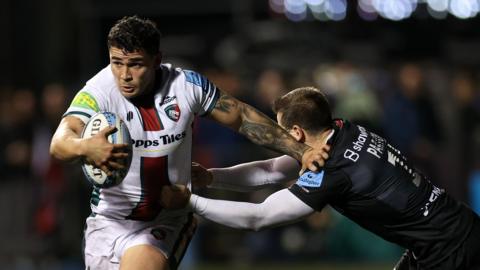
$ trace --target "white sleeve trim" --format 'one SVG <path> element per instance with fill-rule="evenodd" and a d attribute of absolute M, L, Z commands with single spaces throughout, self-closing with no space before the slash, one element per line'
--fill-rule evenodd
<path fill-rule="evenodd" d="M 250 203 L 208 199 L 192 194 L 190 201 L 190 205 L 195 213 L 203 217 L 214 222 L 237 229 L 260 230 L 272 227 L 296 222 L 305 218 L 316 211 L 302 201 L 287 189 L 283 189 L 271 195 L 262 203 L 258 204 Z"/>
<path fill-rule="evenodd" d="M 72 116 L 78 118 L 86 125 L 91 117 L 87 116 L 89 114 L 79 111 L 70 111 L 66 113 L 61 117 Z"/>
<path fill-rule="evenodd" d="M 213 174 L 213 180 L 209 187 L 219 189 L 223 189 L 244 192 L 258 190 L 267 185 L 277 184 L 281 184 L 294 179 L 298 177 L 298 172 L 300 167 L 297 161 L 291 157 L 286 155 L 271 159 L 240 164 L 232 167 L 224 168 L 216 168 L 208 170 Z"/>

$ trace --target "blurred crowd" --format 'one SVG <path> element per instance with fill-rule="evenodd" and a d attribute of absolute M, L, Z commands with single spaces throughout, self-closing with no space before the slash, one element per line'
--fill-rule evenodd
<path fill-rule="evenodd" d="M 82 234 L 84 219 L 89 213 L 88 201 L 90 189 L 83 181 L 78 165 L 61 163 L 49 156 L 50 139 L 67 107 L 73 93 L 60 83 L 53 83 L 44 86 L 40 91 L 27 88 L 16 89 L 7 87 L 0 87 L 1 98 L 0 109 L 1 113 L 0 122 L 1 141 L 0 168 L 0 205 L 3 217 L 0 223 L 0 233 L 3 240 L 0 246 L 0 265 L 2 269 L 62 269 L 71 262 L 74 266 L 81 253 Z"/>
<path fill-rule="evenodd" d="M 480 73 L 472 69 L 455 68 L 429 62 L 411 61 L 388 66 L 362 66 L 347 62 L 323 63 L 313 67 L 293 71 L 276 68 L 267 68 L 251 74 L 219 68 L 200 71 L 223 90 L 261 110 L 274 119 L 269 106 L 274 99 L 292 89 L 302 86 L 315 86 L 323 90 L 328 96 L 337 118 L 344 118 L 364 126 L 389 139 L 435 184 L 444 188 L 453 196 L 480 211 Z M 81 269 L 82 255 L 82 238 L 84 219 L 90 214 L 89 203 L 91 187 L 83 177 L 78 163 L 62 164 L 48 156 L 50 139 L 76 90 L 61 83 L 52 83 L 37 89 L 0 86 L 0 176 L 0 206 L 3 218 L 0 224 L 0 264 L 2 269 Z M 376 260 L 395 259 L 400 252 L 399 248 L 386 243 L 358 227 L 328 208 L 307 221 L 296 225 L 255 233 L 237 231 L 202 221 L 186 258 L 187 262 L 223 261 L 240 264 L 263 260 L 318 260 L 323 259 Z M 254 145 L 242 137 L 203 118 L 199 118 L 194 127 L 194 160 L 208 167 L 230 166 L 242 162 L 273 157 L 279 155 Z M 204 190 L 195 191 L 212 197 L 259 202 L 277 187 L 249 194 Z"/>

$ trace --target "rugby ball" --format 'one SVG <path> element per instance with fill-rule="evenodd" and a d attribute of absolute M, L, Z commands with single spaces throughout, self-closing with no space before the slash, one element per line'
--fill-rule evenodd
<path fill-rule="evenodd" d="M 132 160 L 132 148 L 131 137 L 128 129 L 124 122 L 115 114 L 111 112 L 99 112 L 90 118 L 82 133 L 82 138 L 89 138 L 95 135 L 108 126 L 116 126 L 116 131 L 108 136 L 108 141 L 113 144 L 128 144 L 128 158 L 116 161 L 125 164 L 125 169 L 113 171 L 111 176 L 109 176 L 99 168 L 84 162 L 82 164 L 82 169 L 85 176 L 90 183 L 99 188 L 106 188 L 115 186 L 121 183 L 127 174 Z"/>

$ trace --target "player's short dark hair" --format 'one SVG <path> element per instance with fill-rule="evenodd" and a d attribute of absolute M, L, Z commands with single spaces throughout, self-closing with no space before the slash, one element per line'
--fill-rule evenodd
<path fill-rule="evenodd" d="M 276 99 L 273 104 L 273 111 L 276 113 L 282 113 L 282 124 L 287 129 L 291 129 L 293 125 L 297 125 L 309 132 L 319 132 L 332 127 L 332 115 L 329 103 L 325 95 L 319 90 L 313 87 L 304 87 L 295 89 L 284 95 Z"/>
<path fill-rule="evenodd" d="M 148 19 L 143 19 L 135 15 L 133 16 L 127 16 L 117 21 L 115 25 L 109 31 L 107 43 L 109 48 L 116 47 L 127 52 L 141 51 L 142 50 L 151 55 L 156 55 L 160 50 L 160 42 L 161 34 L 154 22 Z"/>

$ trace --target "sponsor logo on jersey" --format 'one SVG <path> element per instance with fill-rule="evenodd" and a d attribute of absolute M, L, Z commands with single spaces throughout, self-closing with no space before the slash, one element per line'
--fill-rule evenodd
<path fill-rule="evenodd" d="M 162 106 L 171 102 L 175 100 L 176 100 L 176 96 L 167 96 L 169 95 L 165 96 L 159 104 L 159 106 Z"/>
<path fill-rule="evenodd" d="M 71 106 L 80 107 L 89 109 L 93 110 L 97 113 L 99 111 L 99 107 L 97 102 L 93 96 L 86 92 L 81 92 L 76 95 L 76 96 L 72 102 Z"/>
<path fill-rule="evenodd" d="M 324 171 L 318 172 L 313 172 L 309 171 L 300 176 L 301 177 L 297 180 L 296 184 L 302 187 L 312 187 L 316 188 L 320 187 L 323 179 L 324 173 Z"/>
<path fill-rule="evenodd" d="M 159 136 L 159 139 L 147 140 L 136 140 L 132 139 L 132 145 L 137 148 L 141 148 L 156 147 L 160 145 L 167 145 L 181 140 L 186 137 L 186 131 L 176 134 L 170 134 Z"/>
<path fill-rule="evenodd" d="M 433 188 L 429 198 L 425 205 L 419 210 L 423 211 L 423 216 L 428 216 L 430 212 L 430 207 L 441 195 L 445 193 L 445 189 L 441 189 L 435 186 L 433 186 Z"/>
<path fill-rule="evenodd" d="M 165 108 L 165 112 L 168 117 L 173 121 L 177 122 L 180 118 L 181 112 L 179 107 L 178 104 L 171 104 Z"/>
<path fill-rule="evenodd" d="M 358 126 L 359 132 L 360 132 L 356 141 L 352 142 L 352 149 L 346 149 L 344 153 L 344 158 L 348 159 L 356 163 L 360 156 L 360 153 L 363 149 L 365 144 L 367 146 L 365 151 L 379 159 L 380 159 L 384 152 L 386 141 L 385 139 L 375 134 L 376 133 L 368 132 L 363 126 Z"/>

